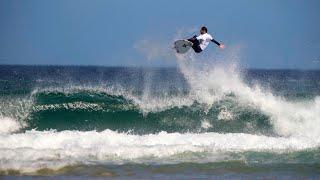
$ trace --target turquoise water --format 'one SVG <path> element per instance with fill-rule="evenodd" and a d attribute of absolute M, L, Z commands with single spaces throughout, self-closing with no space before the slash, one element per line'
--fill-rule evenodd
<path fill-rule="evenodd" d="M 8 178 L 27 177 L 34 178 L 45 175 L 66 178 L 101 178 L 105 177 L 132 178 L 169 178 L 173 176 L 180 179 L 191 178 L 250 178 L 254 177 L 267 178 L 319 178 L 320 146 L 320 80 L 320 71 L 276 70 L 244 70 L 240 72 L 228 67 L 214 67 L 206 69 L 196 69 L 192 62 L 181 61 L 177 68 L 146 68 L 63 66 L 0 66 L 0 100 L 0 174 Z"/>

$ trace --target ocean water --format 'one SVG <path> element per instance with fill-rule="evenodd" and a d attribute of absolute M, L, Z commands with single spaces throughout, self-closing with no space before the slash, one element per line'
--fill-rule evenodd
<path fill-rule="evenodd" d="M 200 66 L 191 59 L 179 56 L 177 68 L 102 67 L 94 66 L 26 66 L 4 65 L 0 66 L 0 173 L 3 178 L 43 178 L 43 176 L 66 178 L 98 178 L 113 177 L 122 179 L 167 178 L 185 179 L 190 178 L 277 178 L 294 179 L 307 178 L 316 179 L 320 177 L 320 71 L 241 69 L 231 65 L 210 65 Z"/>

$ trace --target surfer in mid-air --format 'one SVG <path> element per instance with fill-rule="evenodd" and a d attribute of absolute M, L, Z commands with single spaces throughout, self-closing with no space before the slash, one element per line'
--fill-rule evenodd
<path fill-rule="evenodd" d="M 221 43 L 220 43 L 214 39 L 212 37 L 208 32 L 207 28 L 204 25 L 200 30 L 200 35 L 198 36 L 195 35 L 195 36 L 189 39 L 186 39 L 192 43 L 192 47 L 195 52 L 198 53 L 202 52 L 208 45 L 210 41 L 215 43 L 216 44 L 222 49 L 224 48 L 224 45 Z"/>
<path fill-rule="evenodd" d="M 188 50 L 192 48 L 196 53 L 200 53 L 207 47 L 210 42 L 210 41 L 215 43 L 216 44 L 222 49 L 224 48 L 224 44 L 220 43 L 214 39 L 212 37 L 208 32 L 207 28 L 204 25 L 200 30 L 200 35 L 198 36 L 195 35 L 195 36 L 189 39 L 176 40 L 174 43 L 174 47 L 175 51 L 179 54 L 183 54 L 187 52 L 188 52 Z"/>

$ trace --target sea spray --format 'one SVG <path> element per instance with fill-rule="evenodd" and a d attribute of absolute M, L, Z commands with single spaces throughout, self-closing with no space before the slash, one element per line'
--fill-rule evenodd
<path fill-rule="evenodd" d="M 0 134 L 10 133 L 15 132 L 21 129 L 22 127 L 22 125 L 16 120 L 9 117 L 0 117 L 0 124 L 1 122 L 0 130 Z"/>
<path fill-rule="evenodd" d="M 239 73 L 233 64 L 229 67 L 213 66 L 204 70 L 197 70 L 193 64 L 194 60 L 194 56 L 189 54 L 185 55 L 177 55 L 180 69 L 190 85 L 191 91 L 195 96 L 199 102 L 211 105 L 220 100 L 226 95 L 232 93 L 236 95 L 240 103 L 242 103 L 257 108 L 270 117 L 271 122 L 279 135 L 288 136 L 305 136 L 316 139 L 319 139 L 320 135 L 320 127 L 314 125 L 320 123 L 320 104 L 319 97 L 317 97 L 312 101 L 307 103 L 303 102 L 290 102 L 281 97 L 276 96 L 260 87 L 258 83 L 251 87 L 250 87 L 243 82 Z"/>
<path fill-rule="evenodd" d="M 47 68 L 52 72 L 60 72 L 56 74 L 41 74 L 46 81 L 40 81 L 38 77 L 31 78 L 28 85 L 30 89 L 24 94 L 17 94 L 17 90 L 9 90 L 2 94 L 1 110 L 2 120 L 6 119 L 9 125 L 0 135 L 0 174 L 16 173 L 59 172 L 59 168 L 78 167 L 82 165 L 90 167 L 97 166 L 113 166 L 133 164 L 142 164 L 167 166 L 168 164 L 191 163 L 196 165 L 204 163 L 225 164 L 223 163 L 269 166 L 291 163 L 312 166 L 319 162 L 319 144 L 317 126 L 313 122 L 319 108 L 319 94 L 316 83 L 308 83 L 320 77 L 316 72 L 307 73 L 313 75 L 298 84 L 294 81 L 282 81 L 291 77 L 287 72 L 275 74 L 269 71 L 258 70 L 248 75 L 239 73 L 238 68 L 232 65 L 214 65 L 206 62 L 207 67 L 202 67 L 196 56 L 191 60 L 187 57 L 179 61 L 179 73 L 174 69 L 149 69 L 153 72 L 146 89 L 144 85 L 144 69 L 97 68 L 85 68 L 80 71 L 77 67 L 68 67 L 69 71 L 62 73 L 69 76 L 67 83 L 61 76 L 59 67 Z M 271 73 L 274 79 L 270 83 L 295 96 L 301 92 L 296 89 L 281 85 L 290 83 L 290 87 L 307 87 L 302 93 L 316 95 L 311 98 L 293 101 L 276 93 L 271 87 L 270 90 L 264 88 L 265 79 L 255 80 L 261 77 L 268 79 Z M 34 72 L 47 72 L 38 67 L 22 67 L 17 68 L 14 73 L 29 72 L 35 76 Z M 124 74 L 135 74 L 136 81 L 129 76 L 118 76 L 120 72 Z M 96 79 L 96 72 L 105 79 Z M 11 82 L 11 78 L 0 82 Z M 15 86 L 24 88 L 23 83 Z M 309 87 L 314 87 L 311 93 Z M 21 127 L 21 121 L 26 125 Z M 70 78 L 73 82 L 69 83 Z"/>

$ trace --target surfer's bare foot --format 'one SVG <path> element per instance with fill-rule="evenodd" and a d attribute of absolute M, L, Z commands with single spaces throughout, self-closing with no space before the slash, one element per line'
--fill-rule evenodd
<path fill-rule="evenodd" d="M 191 41 L 187 40 L 191 45 L 192 47 L 193 45 L 193 43 Z"/>

